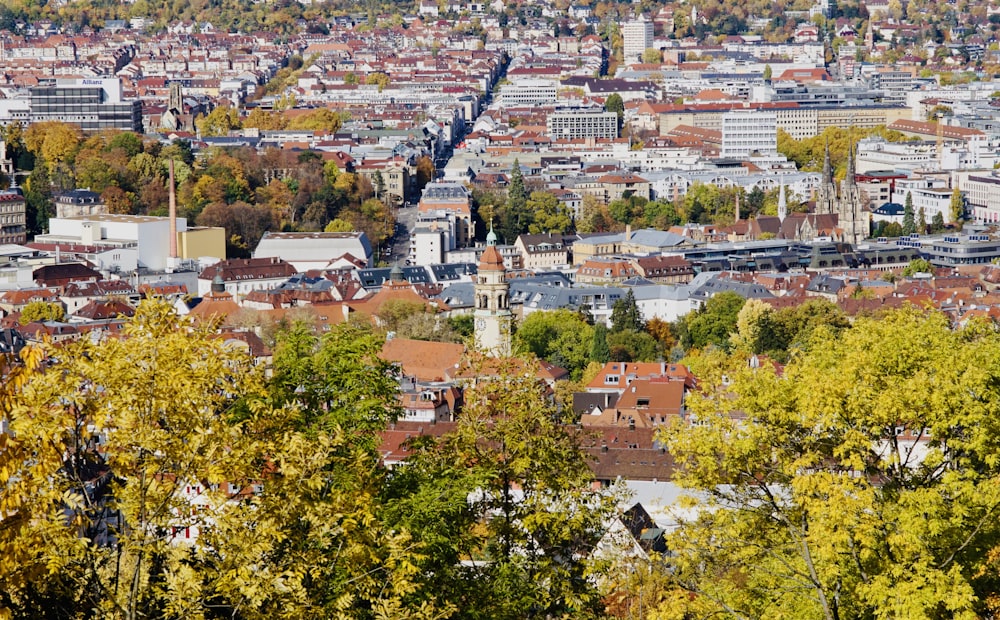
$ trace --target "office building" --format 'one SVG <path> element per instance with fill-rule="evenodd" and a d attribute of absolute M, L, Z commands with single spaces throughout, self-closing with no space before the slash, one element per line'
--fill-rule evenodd
<path fill-rule="evenodd" d="M 115 78 L 50 79 L 30 90 L 30 122 L 60 121 L 77 125 L 84 131 L 99 131 L 105 129 L 117 129 L 143 133 L 142 104 L 138 99 L 130 100 L 123 99 L 120 79 Z"/>
<path fill-rule="evenodd" d="M 727 112 L 723 115 L 722 130 L 722 142 L 721 155 L 726 158 L 733 157 L 747 157 L 755 154 L 760 155 L 776 154 L 777 150 L 777 123 L 775 111 L 744 110 L 738 109 Z"/>
<path fill-rule="evenodd" d="M 626 63 L 639 61 L 646 49 L 653 47 L 654 27 L 653 22 L 648 19 L 645 15 L 641 15 L 639 19 L 626 22 L 622 25 L 623 48 L 624 59 Z"/>
<path fill-rule="evenodd" d="M 558 108 L 552 113 L 548 115 L 546 121 L 548 134 L 553 140 L 566 139 L 592 138 L 613 139 L 618 138 L 619 126 L 619 120 L 616 112 L 607 112 L 601 107 L 594 108 Z"/>

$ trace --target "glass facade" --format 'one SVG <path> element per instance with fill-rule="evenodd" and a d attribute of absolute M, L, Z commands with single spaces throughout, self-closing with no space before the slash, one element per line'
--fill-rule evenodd
<path fill-rule="evenodd" d="M 97 131 L 110 128 L 133 131 L 143 133 L 141 102 L 137 100 L 114 102 L 105 101 L 104 92 L 100 87 L 77 86 L 71 87 L 42 86 L 31 89 L 31 112 L 32 122 L 59 121 L 75 124 L 85 131 Z"/>

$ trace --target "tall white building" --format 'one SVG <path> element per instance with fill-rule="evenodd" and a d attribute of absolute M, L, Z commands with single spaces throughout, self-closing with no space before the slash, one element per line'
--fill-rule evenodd
<path fill-rule="evenodd" d="M 766 111 L 737 109 L 726 112 L 723 116 L 722 127 L 722 140 L 721 157 L 746 157 L 756 153 L 763 155 L 770 155 L 777 152 L 777 118 L 774 112 Z"/>
<path fill-rule="evenodd" d="M 653 22 L 648 19 L 645 15 L 640 15 L 639 19 L 626 22 L 622 25 L 623 47 L 623 53 L 625 62 L 635 62 L 639 60 L 646 49 L 653 47 L 654 27 Z"/>

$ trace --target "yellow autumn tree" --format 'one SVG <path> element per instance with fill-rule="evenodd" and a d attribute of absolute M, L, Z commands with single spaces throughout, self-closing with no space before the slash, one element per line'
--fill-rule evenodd
<path fill-rule="evenodd" d="M 690 419 L 671 427 L 660 436 L 678 464 L 675 482 L 692 491 L 688 511 L 666 543 L 671 551 L 664 569 L 671 587 L 683 590 L 715 612 L 729 617 L 844 618 L 977 618 L 995 613 L 989 600 L 1000 584 L 1000 576 L 987 551 L 1000 543 L 1000 406 L 1000 335 L 990 326 L 976 321 L 954 330 L 946 315 L 909 308 L 875 319 L 860 319 L 840 333 L 819 327 L 803 350 L 780 372 L 766 361 L 759 368 L 746 363 L 745 353 L 732 357 L 713 352 L 699 367 L 702 388 L 687 401 Z M 674 617 L 666 600 L 660 617 Z"/>

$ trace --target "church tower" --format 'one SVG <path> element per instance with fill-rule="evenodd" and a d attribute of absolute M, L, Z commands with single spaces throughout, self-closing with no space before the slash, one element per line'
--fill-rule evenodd
<path fill-rule="evenodd" d="M 506 356 L 511 354 L 511 320 L 509 290 L 503 259 L 496 247 L 497 237 L 491 226 L 486 240 L 487 246 L 480 260 L 475 287 L 474 335 L 477 349 L 486 354 L 497 356 Z"/>
<path fill-rule="evenodd" d="M 860 191 L 856 183 L 855 174 L 855 149 L 852 143 L 849 148 L 846 174 L 841 186 L 841 192 L 838 213 L 838 225 L 844 232 L 844 240 L 855 246 L 869 236 L 869 224 L 863 208 L 863 202 Z"/>
<path fill-rule="evenodd" d="M 815 214 L 832 214 L 838 212 L 837 205 L 837 200 L 836 187 L 833 180 L 833 175 L 830 157 L 829 145 L 827 142 L 825 150 L 822 176 L 819 189 L 816 197 Z"/>

